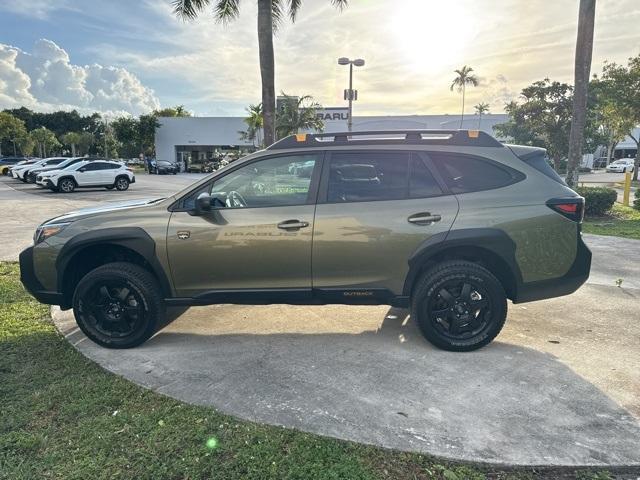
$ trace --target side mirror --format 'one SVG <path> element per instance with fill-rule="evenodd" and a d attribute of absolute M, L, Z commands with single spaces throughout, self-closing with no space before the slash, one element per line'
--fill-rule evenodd
<path fill-rule="evenodd" d="M 195 205 L 195 214 L 198 215 L 211 211 L 211 207 L 212 197 L 206 193 L 202 193 L 196 198 Z"/>
<path fill-rule="evenodd" d="M 83 167 L 77 170 L 81 173 L 82 173 L 86 172 L 86 168 Z"/>

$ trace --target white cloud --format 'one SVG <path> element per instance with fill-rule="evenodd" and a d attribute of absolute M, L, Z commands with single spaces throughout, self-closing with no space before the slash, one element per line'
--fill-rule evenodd
<path fill-rule="evenodd" d="M 72 64 L 66 51 L 50 40 L 39 39 L 30 54 L 10 45 L 0 44 L 0 108 L 11 108 L 22 105 L 42 111 L 77 109 L 83 112 L 98 111 L 108 113 L 117 113 L 126 112 L 134 115 L 148 112 L 159 107 L 159 102 L 152 89 L 143 85 L 137 77 L 126 69 L 96 64 L 81 66 Z"/>

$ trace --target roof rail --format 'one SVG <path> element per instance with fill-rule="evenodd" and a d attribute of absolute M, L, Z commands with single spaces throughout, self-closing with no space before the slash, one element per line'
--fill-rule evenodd
<path fill-rule="evenodd" d="M 267 147 L 267 150 L 276 150 L 309 147 L 321 148 L 322 147 L 352 145 L 396 145 L 400 144 L 415 145 L 442 145 L 488 147 L 503 147 L 503 144 L 490 135 L 480 130 L 417 129 L 413 130 L 403 130 L 389 130 L 327 133 L 303 134 L 295 134 L 284 138 Z"/>

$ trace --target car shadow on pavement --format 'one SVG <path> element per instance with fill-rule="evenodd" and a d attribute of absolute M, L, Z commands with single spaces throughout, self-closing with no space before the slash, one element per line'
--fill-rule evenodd
<path fill-rule="evenodd" d="M 481 350 L 462 354 L 438 350 L 424 340 L 406 310 L 381 307 L 301 308 L 278 306 L 251 307 L 226 305 L 191 310 L 138 349 L 112 351 L 97 346 L 82 336 L 71 318 L 57 318 L 56 325 L 79 350 L 108 369 L 146 387 L 190 403 L 213 406 L 223 412 L 254 421 L 286 426 L 324 435 L 387 447 L 436 455 L 459 460 L 519 465 L 600 465 L 617 466 L 640 465 L 640 422 L 603 392 L 552 355 L 519 344 L 496 341 Z M 340 316 L 358 318 L 354 326 Z M 280 316 L 288 308 L 286 321 Z"/>

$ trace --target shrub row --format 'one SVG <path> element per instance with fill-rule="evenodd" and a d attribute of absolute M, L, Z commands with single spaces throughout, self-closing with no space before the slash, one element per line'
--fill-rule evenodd
<path fill-rule="evenodd" d="M 611 188 L 601 187 L 580 187 L 576 189 L 577 193 L 585 198 L 585 216 L 601 216 L 607 213 L 613 206 L 617 198 L 617 192 Z"/>

